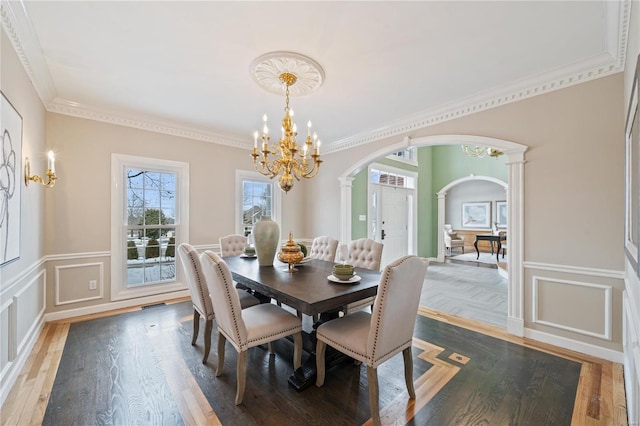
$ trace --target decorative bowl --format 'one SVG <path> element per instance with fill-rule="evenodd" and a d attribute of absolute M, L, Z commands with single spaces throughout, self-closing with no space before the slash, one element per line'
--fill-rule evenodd
<path fill-rule="evenodd" d="M 333 275 L 338 279 L 346 281 L 352 278 L 355 274 L 354 266 L 347 264 L 338 264 L 333 267 Z"/>

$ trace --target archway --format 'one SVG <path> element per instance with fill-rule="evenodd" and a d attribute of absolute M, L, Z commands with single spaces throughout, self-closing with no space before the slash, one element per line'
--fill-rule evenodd
<path fill-rule="evenodd" d="M 510 141 L 482 136 L 466 135 L 437 135 L 415 138 L 404 137 L 402 141 L 387 146 L 362 158 L 340 175 L 341 199 L 340 217 L 341 229 L 340 237 L 343 242 L 351 239 L 351 206 L 352 184 L 355 175 L 361 170 L 376 159 L 383 156 L 412 147 L 443 145 L 461 145 L 465 144 L 492 147 L 502 150 L 507 157 L 508 175 L 508 191 L 507 195 L 508 215 L 507 232 L 510 238 L 507 262 L 509 266 L 508 289 L 508 307 L 507 330 L 512 335 L 524 336 L 523 260 L 524 204 L 523 190 L 524 186 L 524 156 L 527 146 Z"/>
<path fill-rule="evenodd" d="M 445 211 L 446 197 L 449 190 L 457 185 L 472 181 L 485 181 L 492 182 L 501 186 L 505 189 L 507 197 L 508 199 L 508 184 L 499 179 L 487 176 L 480 176 L 472 175 L 457 179 L 444 186 L 441 190 L 437 192 L 438 202 L 437 209 L 438 207 L 438 223 L 437 227 L 438 235 L 438 247 L 437 262 L 444 262 L 445 258 L 444 243 L 444 238 L 442 230 L 445 223 Z"/>

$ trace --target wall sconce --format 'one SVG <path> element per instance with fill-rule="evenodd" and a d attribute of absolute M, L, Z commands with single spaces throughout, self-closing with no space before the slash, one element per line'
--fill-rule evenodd
<path fill-rule="evenodd" d="M 38 182 L 47 188 L 53 187 L 57 178 L 55 171 L 55 160 L 53 151 L 49 151 L 47 155 L 48 159 L 48 165 L 46 175 L 49 180 L 45 183 L 43 178 L 37 175 L 30 175 L 30 162 L 28 157 L 25 157 L 25 173 L 24 177 L 25 181 L 25 185 L 28 186 L 30 181 Z"/>

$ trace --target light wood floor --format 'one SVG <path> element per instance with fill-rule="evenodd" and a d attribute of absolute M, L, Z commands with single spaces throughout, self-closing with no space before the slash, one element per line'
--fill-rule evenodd
<path fill-rule="evenodd" d="M 622 366 L 614 363 L 526 339 L 508 335 L 504 329 L 421 307 L 419 313 L 420 315 L 490 336 L 577 362 L 582 364 L 572 419 L 572 425 L 627 425 Z M 137 310 L 139 306 L 100 314 L 91 315 L 45 324 L 34 348 L 2 408 L 0 420 L 3 425 L 37 425 L 42 423 L 68 332 L 71 323 Z M 220 424 L 218 418 L 204 396 L 199 394 L 185 394 L 185 389 L 197 393 L 198 387 L 188 383 L 182 383 L 190 379 L 182 377 L 174 377 L 171 381 L 174 393 L 181 395 L 178 405 L 185 424 Z M 408 409 L 414 407 L 417 411 L 426 404 L 434 393 L 426 391 L 418 394 L 417 398 Z M 389 412 L 387 418 L 396 424 L 405 424 L 410 421 L 410 416 L 400 418 Z M 432 387 L 425 385 L 424 390 Z"/>

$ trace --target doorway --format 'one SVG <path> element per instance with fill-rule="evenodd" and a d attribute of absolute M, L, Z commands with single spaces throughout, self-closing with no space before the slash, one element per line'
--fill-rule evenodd
<path fill-rule="evenodd" d="M 368 237 L 384 245 L 381 263 L 382 268 L 392 261 L 408 254 L 416 254 L 416 249 L 415 245 L 417 228 L 415 221 L 416 215 L 416 189 L 417 173 L 379 164 L 373 164 L 368 167 Z"/>
<path fill-rule="evenodd" d="M 352 186 L 353 178 L 362 168 L 391 153 L 414 147 L 442 145 L 462 145 L 466 144 L 490 147 L 502 150 L 507 157 L 509 190 L 507 202 L 508 208 L 507 216 L 508 220 L 507 232 L 510 236 L 509 250 L 507 251 L 508 261 L 510 268 L 508 280 L 508 301 L 507 332 L 519 336 L 524 336 L 524 279 L 523 256 L 524 216 L 524 156 L 527 146 L 510 141 L 481 136 L 467 135 L 436 135 L 412 139 L 406 136 L 395 144 L 390 144 L 365 156 L 350 167 L 339 177 L 341 191 L 340 222 L 341 228 L 340 239 L 346 241 L 351 239 L 352 216 L 351 204 Z M 437 237 L 438 232 L 431 237 Z"/>

